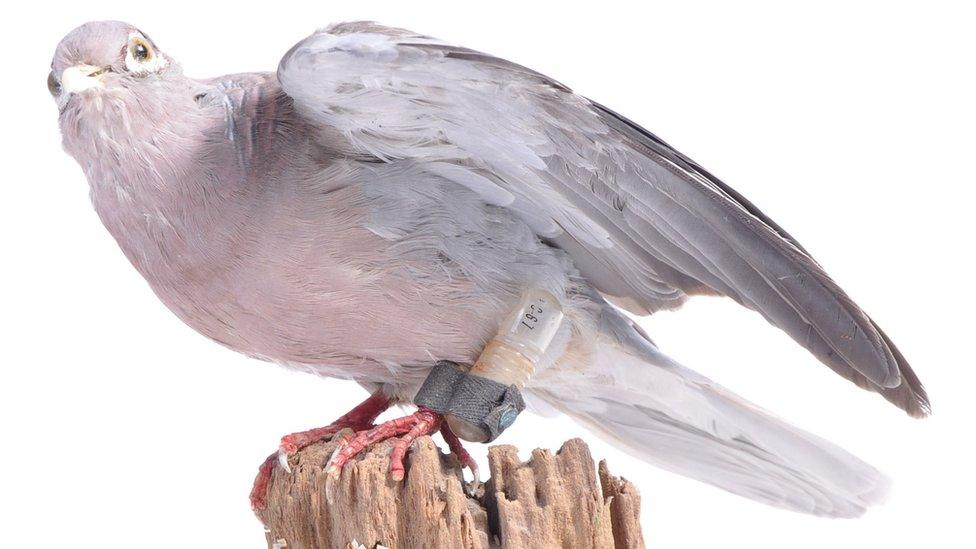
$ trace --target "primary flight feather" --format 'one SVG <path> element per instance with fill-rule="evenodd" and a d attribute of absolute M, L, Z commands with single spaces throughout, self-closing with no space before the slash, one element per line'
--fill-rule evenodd
<path fill-rule="evenodd" d="M 165 304 L 197 331 L 240 352 L 327 376 L 354 379 L 373 391 L 373 399 L 339 420 L 366 429 L 391 400 L 410 402 L 437 360 L 472 364 L 526 288 L 545 288 L 561 301 L 567 319 L 525 391 L 528 398 L 566 413 L 627 451 L 667 468 L 753 499 L 796 510 L 832 516 L 856 516 L 884 494 L 884 477 L 840 448 L 780 421 L 667 357 L 612 304 L 642 315 L 678 307 L 691 295 L 720 294 L 758 312 L 839 374 L 918 417 L 928 414 L 927 395 L 903 356 L 875 323 L 833 281 L 799 243 L 742 196 L 656 136 L 622 116 L 523 66 L 411 32 L 363 22 L 334 25 L 307 37 L 285 54 L 276 73 L 239 74 L 204 80 L 191 79 L 141 31 L 123 22 L 86 23 L 66 36 L 55 53 L 49 85 L 59 107 L 64 146 L 88 176 L 96 211 L 130 260 Z M 410 420 L 430 431 L 441 425 L 436 414 Z"/>

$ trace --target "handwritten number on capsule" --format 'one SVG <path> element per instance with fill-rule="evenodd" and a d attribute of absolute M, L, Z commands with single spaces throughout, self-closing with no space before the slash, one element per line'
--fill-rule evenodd
<path fill-rule="evenodd" d="M 543 308 L 537 305 L 533 304 L 529 306 L 529 312 L 525 313 L 521 322 L 521 324 L 530 330 L 534 330 L 539 320 L 538 314 L 541 316 L 544 312 Z"/>

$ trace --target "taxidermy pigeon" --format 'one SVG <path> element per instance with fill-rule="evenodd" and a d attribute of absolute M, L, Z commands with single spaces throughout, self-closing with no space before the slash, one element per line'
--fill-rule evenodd
<path fill-rule="evenodd" d="M 70 32 L 57 47 L 48 84 L 57 104 L 64 147 L 86 173 L 95 210 L 122 250 L 166 306 L 194 329 L 233 350 L 319 375 L 356 380 L 373 395 L 331 426 L 283 437 L 280 456 L 352 427 L 329 466 L 333 472 L 371 443 L 394 438 L 390 474 L 402 479 L 404 454 L 416 437 L 440 430 L 459 457 L 471 463 L 441 413 L 423 406 L 408 416 L 374 426 L 376 417 L 393 403 L 410 403 L 440 361 L 472 365 L 527 289 L 540 288 L 557 299 L 565 317 L 523 391 L 529 404 L 563 412 L 620 448 L 654 464 L 767 504 L 820 515 L 854 517 L 882 497 L 887 480 L 876 470 L 837 446 L 783 422 L 663 354 L 620 310 L 644 315 L 678 307 L 693 295 L 725 295 L 762 315 L 840 375 L 919 418 L 929 412 L 926 394 L 901 352 L 795 239 L 730 187 L 639 125 L 524 66 L 408 31 L 366 22 L 336 24 L 305 38 L 283 56 L 277 71 L 192 80 L 145 33 L 122 22 L 90 22 Z M 263 466 L 251 500 L 261 507 L 268 476 L 279 461 L 273 456 Z"/>

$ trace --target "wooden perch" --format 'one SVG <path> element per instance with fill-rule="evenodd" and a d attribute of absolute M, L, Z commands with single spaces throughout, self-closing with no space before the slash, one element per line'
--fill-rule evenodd
<path fill-rule="evenodd" d="M 269 549 L 373 549 L 381 546 L 396 549 L 461 548 L 465 549 L 614 548 L 642 548 L 639 493 L 630 482 L 610 476 L 604 461 L 600 463 L 598 477 L 587 445 L 579 439 L 568 440 L 554 456 L 547 450 L 535 449 L 529 462 L 521 463 L 513 446 L 494 446 L 489 449 L 490 480 L 473 495 L 467 495 L 459 464 L 453 456 L 442 454 L 429 436 L 419 439 L 408 454 L 406 479 L 395 483 L 387 473 L 390 443 L 379 444 L 346 465 L 339 477 L 327 485 L 324 467 L 336 444 L 328 441 L 306 448 L 290 459 L 292 474 L 276 469 L 268 496 L 268 507 L 258 514 L 266 526 Z"/>

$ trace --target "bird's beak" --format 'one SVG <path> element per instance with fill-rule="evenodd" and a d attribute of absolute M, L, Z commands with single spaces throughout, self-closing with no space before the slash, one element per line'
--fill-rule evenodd
<path fill-rule="evenodd" d="M 92 88 L 104 88 L 104 83 L 101 76 L 106 72 L 107 67 L 99 67 L 88 65 L 77 65 L 64 70 L 61 76 L 61 84 L 64 91 L 68 93 L 78 93 L 84 90 Z"/>

